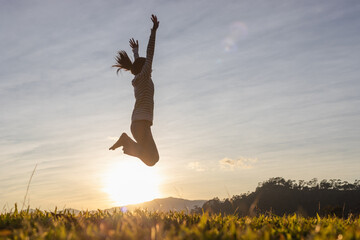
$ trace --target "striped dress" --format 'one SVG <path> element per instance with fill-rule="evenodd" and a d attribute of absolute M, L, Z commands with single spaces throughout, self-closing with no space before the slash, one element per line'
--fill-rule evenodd
<path fill-rule="evenodd" d="M 154 96 L 154 85 L 151 77 L 153 56 L 154 54 L 155 44 L 156 30 L 151 30 L 151 34 L 149 40 L 148 46 L 147 47 L 147 51 L 146 60 L 141 72 L 135 76 L 136 77 L 132 80 L 132 84 L 134 88 L 134 94 L 136 99 L 134 109 L 132 115 L 132 122 L 140 120 L 146 120 L 153 124 Z M 139 57 L 138 48 L 134 48 L 133 51 L 135 59 Z"/>

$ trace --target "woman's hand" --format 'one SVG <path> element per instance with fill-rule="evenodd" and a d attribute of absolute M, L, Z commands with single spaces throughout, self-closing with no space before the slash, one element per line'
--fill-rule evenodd
<path fill-rule="evenodd" d="M 130 47 L 134 49 L 134 48 L 138 48 L 139 46 L 138 40 L 135 41 L 134 38 L 131 38 L 129 41 Z"/>
<path fill-rule="evenodd" d="M 159 26 L 159 21 L 157 20 L 157 16 L 152 14 L 151 20 L 152 20 L 153 24 L 153 28 L 151 29 L 156 30 L 157 30 L 157 29 Z"/>

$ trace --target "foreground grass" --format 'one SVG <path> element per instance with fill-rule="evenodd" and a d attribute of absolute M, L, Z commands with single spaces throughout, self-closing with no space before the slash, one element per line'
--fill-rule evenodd
<path fill-rule="evenodd" d="M 269 239 L 360 239 L 360 218 L 339 219 L 335 217 L 319 218 L 305 218 L 294 215 L 281 217 L 269 215 L 270 216 L 261 215 L 257 217 L 242 217 L 214 215 L 214 216 L 173 212 L 168 213 L 140 211 L 123 213 L 117 212 L 111 214 L 100 210 L 94 213 L 86 212 L 75 214 L 68 212 L 63 213 L 35 211 L 31 213 L 27 211 L 18 212 L 16 209 L 11 213 L 0 214 L 0 239 L 152 239 Z"/>

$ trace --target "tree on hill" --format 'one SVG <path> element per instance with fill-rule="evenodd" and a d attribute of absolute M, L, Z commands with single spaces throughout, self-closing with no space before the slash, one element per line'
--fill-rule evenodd
<path fill-rule="evenodd" d="M 218 198 L 205 202 L 201 209 L 199 207 L 194 211 L 206 211 L 210 213 L 232 214 L 236 214 L 240 216 L 251 215 L 269 212 L 279 215 L 297 213 L 305 216 L 328 215 L 335 215 L 339 217 L 345 217 L 351 214 L 360 215 L 360 181 L 356 180 L 352 183 L 338 179 L 323 180 L 319 182 L 315 177 L 307 182 L 303 180 L 296 181 L 292 180 L 286 180 L 281 177 L 276 177 L 260 183 L 254 192 L 247 194 L 236 195 L 230 198 L 225 199 L 222 201 Z"/>

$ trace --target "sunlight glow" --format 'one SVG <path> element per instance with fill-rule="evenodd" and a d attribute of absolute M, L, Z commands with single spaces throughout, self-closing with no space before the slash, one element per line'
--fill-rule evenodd
<path fill-rule="evenodd" d="M 152 199 L 160 197 L 159 190 L 160 178 L 156 167 L 149 167 L 147 166 L 137 159 L 129 157 L 123 156 L 121 157 L 123 158 L 114 160 L 114 164 L 111 165 L 109 169 L 105 172 L 103 188 L 104 192 L 108 194 L 110 199 L 118 206 L 120 206 L 139 203 L 152 200 Z"/>

